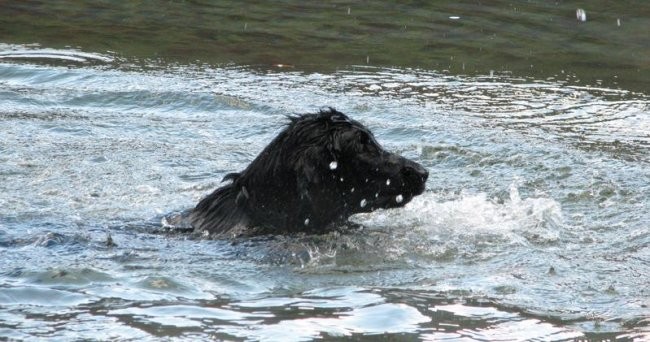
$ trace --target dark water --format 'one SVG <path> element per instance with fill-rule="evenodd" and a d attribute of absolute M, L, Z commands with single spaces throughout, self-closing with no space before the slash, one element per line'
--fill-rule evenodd
<path fill-rule="evenodd" d="M 335 2 L 313 5 L 300 2 L 252 3 L 183 1 L 161 2 L 0 2 L 0 338 L 23 340 L 271 340 L 356 339 L 520 341 L 527 340 L 650 340 L 650 191 L 649 6 L 639 2 L 592 2 L 588 5 L 565 2 L 455 2 L 451 4 L 398 4 Z M 317 236 L 280 236 L 230 241 L 166 232 L 161 221 L 165 214 L 190 207 L 216 186 L 224 174 L 243 169 L 281 128 L 286 114 L 312 111 L 331 104 L 370 127 L 384 146 L 422 163 L 431 171 L 426 192 L 404 208 L 353 217 L 363 229 Z M 575 12 L 580 6 L 587 12 L 587 22 L 577 22 Z"/>

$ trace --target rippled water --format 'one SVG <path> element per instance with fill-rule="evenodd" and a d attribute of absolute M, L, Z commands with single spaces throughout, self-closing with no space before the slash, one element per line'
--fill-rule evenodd
<path fill-rule="evenodd" d="M 578 338 L 650 339 L 650 281 L 650 177 L 648 151 L 650 144 L 649 95 L 604 87 L 577 86 L 563 73 L 547 79 L 517 78 L 506 75 L 458 76 L 410 68 L 347 67 L 332 73 L 303 72 L 285 68 L 224 67 L 196 64 L 147 64 L 144 68 L 118 56 L 20 45 L 2 45 L 0 63 L 0 336 L 12 339 L 201 339 L 304 340 L 326 337 L 385 338 L 437 340 L 564 340 Z M 191 207 L 218 184 L 224 174 L 243 169 L 286 123 L 284 115 L 314 111 L 323 106 L 333 106 L 369 126 L 385 147 L 421 162 L 430 170 L 427 192 L 403 208 L 353 217 L 362 228 L 322 235 L 275 236 L 231 241 L 205 240 L 192 235 L 165 231 L 160 221 L 165 214 Z"/>

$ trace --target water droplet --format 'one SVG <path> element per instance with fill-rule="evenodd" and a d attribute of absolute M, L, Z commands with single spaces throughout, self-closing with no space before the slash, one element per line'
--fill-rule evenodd
<path fill-rule="evenodd" d="M 369 179 L 367 178 L 366 177 L 365 182 L 368 183 Z"/>
<path fill-rule="evenodd" d="M 449 19 L 453 20 L 457 20 L 461 18 L 458 16 L 449 16 Z"/>
<path fill-rule="evenodd" d="M 403 197 L 400 193 L 400 195 L 397 195 L 395 198 L 396 203 L 401 203 L 403 201 Z"/>
<path fill-rule="evenodd" d="M 379 197 L 379 193 L 375 193 L 375 198 L 378 198 Z"/>
<path fill-rule="evenodd" d="M 363 208 L 367 205 L 367 203 L 366 199 L 362 199 L 360 203 L 360 207 Z"/>
<path fill-rule="evenodd" d="M 340 179 L 340 182 L 344 182 L 344 178 L 342 176 Z"/>
<path fill-rule="evenodd" d="M 391 180 L 389 179 L 386 180 L 386 184 L 388 187 L 391 183 Z"/>
<path fill-rule="evenodd" d="M 310 221 L 309 217 L 308 219 L 307 217 L 304 222 L 304 225 L 307 226 L 309 225 Z"/>
<path fill-rule="evenodd" d="M 329 166 L 330 170 L 334 170 L 337 169 L 338 165 L 337 161 L 334 161 L 330 162 Z"/>
<path fill-rule="evenodd" d="M 369 86 L 365 89 L 367 89 L 371 91 L 377 91 L 382 90 L 382 87 L 376 84 L 373 84 Z"/>

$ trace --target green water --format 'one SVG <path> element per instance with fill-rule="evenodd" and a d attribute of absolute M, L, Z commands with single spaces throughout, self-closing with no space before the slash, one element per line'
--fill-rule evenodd
<path fill-rule="evenodd" d="M 351 1 L 313 2 L 293 1 L 249 2 L 227 1 L 21 1 L 1 3 L 0 32 L 3 42 L 20 44 L 35 43 L 54 48 L 77 47 L 87 51 L 112 52 L 123 57 L 186 63 L 257 65 L 286 64 L 301 70 L 332 70 L 350 65 L 413 67 L 439 71 L 446 70 L 453 74 L 488 74 L 492 71 L 544 79 L 551 77 L 563 79 L 569 74 L 573 83 L 592 85 L 605 85 L 646 92 L 650 65 L 650 6 L 640 1 L 591 1 L 586 4 L 570 1 L 452 1 L 413 1 L 399 3 Z M 578 22 L 575 11 L 583 6 L 587 14 L 587 22 Z"/>

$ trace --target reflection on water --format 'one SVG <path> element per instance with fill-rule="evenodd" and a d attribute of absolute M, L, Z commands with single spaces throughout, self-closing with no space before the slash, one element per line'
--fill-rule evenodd
<path fill-rule="evenodd" d="M 305 340 L 326 337 L 475 340 L 564 340 L 576 338 L 648 338 L 649 211 L 647 94 L 619 89 L 579 87 L 561 78 L 540 80 L 502 75 L 463 77 L 417 69 L 352 67 L 328 73 L 197 65 L 151 65 L 146 70 L 128 63 L 116 67 L 109 55 L 82 54 L 75 49 L 54 50 L 12 45 L 3 48 L 32 56 L 70 56 L 87 60 L 80 66 L 57 66 L 5 60 L 0 64 L 0 232 L 0 336 L 17 339 L 180 339 Z M 164 232 L 160 223 L 162 215 L 189 207 L 216 186 L 224 174 L 244 168 L 281 128 L 287 114 L 311 111 L 331 104 L 370 127 L 384 146 L 423 163 L 431 171 L 426 192 L 404 208 L 353 217 L 361 227 L 323 235 L 272 236 L 235 240 L 203 240 L 190 234 Z"/>

